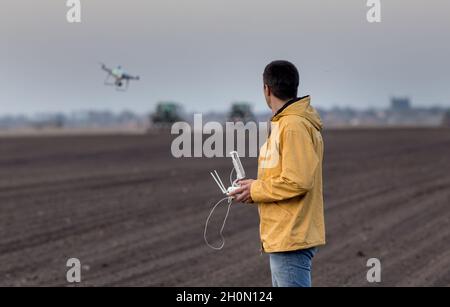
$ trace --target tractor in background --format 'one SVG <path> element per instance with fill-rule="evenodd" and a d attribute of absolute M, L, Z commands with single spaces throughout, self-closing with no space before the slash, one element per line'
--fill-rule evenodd
<path fill-rule="evenodd" d="M 231 109 L 228 115 L 228 121 L 233 122 L 243 122 L 245 123 L 257 120 L 252 111 L 252 108 L 250 104 L 243 102 L 239 102 L 237 103 L 233 103 L 231 107 Z"/>
<path fill-rule="evenodd" d="M 153 127 L 160 128 L 165 128 L 170 127 L 173 123 L 185 120 L 184 119 L 184 112 L 182 107 L 178 104 L 174 102 L 161 102 L 157 104 L 155 112 L 150 116 L 150 120 Z"/>

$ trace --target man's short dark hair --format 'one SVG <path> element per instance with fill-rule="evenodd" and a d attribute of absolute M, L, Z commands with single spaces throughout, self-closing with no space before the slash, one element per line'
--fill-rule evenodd
<path fill-rule="evenodd" d="M 266 85 L 270 88 L 274 96 L 280 99 L 285 100 L 296 98 L 298 93 L 299 79 L 299 73 L 296 67 L 291 63 L 287 61 L 275 61 L 267 65 L 264 71 L 263 78 L 265 86 Z"/>

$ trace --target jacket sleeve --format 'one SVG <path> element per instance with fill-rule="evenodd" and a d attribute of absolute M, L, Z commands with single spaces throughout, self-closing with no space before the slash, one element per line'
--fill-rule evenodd
<path fill-rule="evenodd" d="M 302 124 L 300 128 L 283 131 L 280 140 L 280 153 L 281 173 L 278 177 L 268 176 L 268 178 L 255 180 L 251 187 L 251 196 L 254 202 L 259 203 L 267 203 L 285 200 L 304 195 L 313 188 L 315 172 L 318 166 L 319 160 L 314 148 L 311 137 L 305 127 Z"/>

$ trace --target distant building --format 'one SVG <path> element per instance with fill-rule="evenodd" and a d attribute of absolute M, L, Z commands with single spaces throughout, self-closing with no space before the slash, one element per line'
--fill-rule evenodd
<path fill-rule="evenodd" d="M 397 98 L 395 97 L 391 99 L 391 110 L 397 112 L 401 112 L 410 111 L 411 109 L 411 102 L 409 98 Z"/>

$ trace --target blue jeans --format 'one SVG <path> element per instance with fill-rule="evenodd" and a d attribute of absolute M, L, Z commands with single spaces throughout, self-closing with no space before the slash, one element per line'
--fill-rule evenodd
<path fill-rule="evenodd" d="M 288 252 L 270 253 L 269 255 L 270 259 L 270 265 L 272 276 L 272 283 L 274 287 L 311 287 L 311 279 L 312 259 L 317 252 L 317 248 L 316 247 L 308 249 Z"/>

